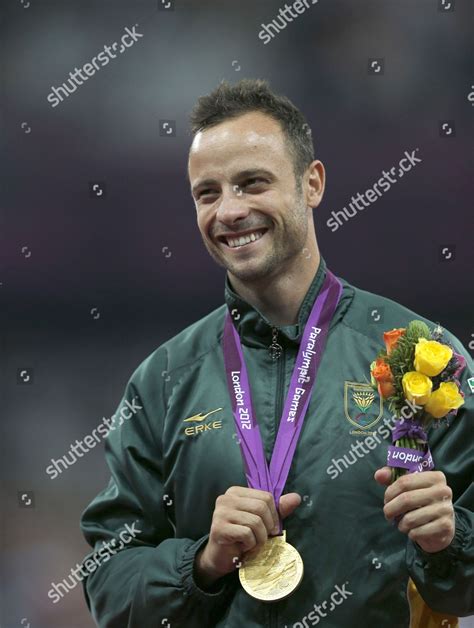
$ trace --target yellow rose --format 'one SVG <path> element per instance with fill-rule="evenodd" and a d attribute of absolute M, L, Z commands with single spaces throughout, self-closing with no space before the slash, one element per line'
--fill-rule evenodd
<path fill-rule="evenodd" d="M 415 355 L 414 364 L 415 370 L 430 377 L 436 376 L 443 371 L 452 357 L 453 353 L 452 349 L 446 345 L 435 341 L 431 341 L 421 337 L 415 347 Z"/>
<path fill-rule="evenodd" d="M 464 403 L 464 399 L 460 393 L 457 384 L 454 382 L 444 382 L 440 384 L 439 388 L 432 393 L 424 409 L 435 418 L 442 418 L 450 411 L 458 408 Z"/>
<path fill-rule="evenodd" d="M 416 371 L 411 371 L 404 374 L 402 378 L 402 384 L 405 396 L 411 402 L 419 405 L 423 405 L 427 402 L 431 395 L 432 383 L 431 379 L 425 375 Z"/>

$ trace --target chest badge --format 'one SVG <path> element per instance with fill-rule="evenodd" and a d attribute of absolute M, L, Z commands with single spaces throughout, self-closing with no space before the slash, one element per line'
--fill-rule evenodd
<path fill-rule="evenodd" d="M 356 382 L 344 381 L 344 410 L 346 418 L 356 429 L 352 429 L 349 433 L 358 435 L 370 433 L 369 430 L 380 421 L 383 415 L 383 400 L 378 391 L 373 389 L 370 384 Z"/>

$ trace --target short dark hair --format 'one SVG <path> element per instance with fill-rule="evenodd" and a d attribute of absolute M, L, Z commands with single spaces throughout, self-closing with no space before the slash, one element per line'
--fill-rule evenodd
<path fill-rule="evenodd" d="M 199 132 L 229 119 L 235 118 L 246 113 L 257 111 L 267 114 L 279 122 L 292 158 L 295 177 L 299 181 L 310 164 L 315 158 L 311 130 L 304 116 L 287 97 L 274 93 L 270 88 L 268 81 L 260 79 L 243 79 L 233 85 L 224 80 L 210 93 L 198 99 L 190 115 L 191 130 L 194 137 Z"/>

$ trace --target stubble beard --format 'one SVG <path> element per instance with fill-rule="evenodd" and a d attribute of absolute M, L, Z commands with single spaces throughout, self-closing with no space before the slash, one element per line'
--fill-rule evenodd
<path fill-rule="evenodd" d="M 266 237 L 272 238 L 270 242 L 266 244 L 268 251 L 264 254 L 247 262 L 233 263 L 222 251 L 208 245 L 207 241 L 203 241 L 209 253 L 216 263 L 224 268 L 237 277 L 241 281 L 258 281 L 263 279 L 268 280 L 288 266 L 301 255 L 308 237 L 308 228 L 307 209 L 302 198 L 300 197 L 293 216 L 285 224 L 284 233 L 272 226 L 266 233 Z"/>

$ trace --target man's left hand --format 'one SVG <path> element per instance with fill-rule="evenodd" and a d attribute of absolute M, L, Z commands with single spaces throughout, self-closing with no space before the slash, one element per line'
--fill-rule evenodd
<path fill-rule="evenodd" d="M 390 521 L 399 516 L 398 529 L 419 545 L 425 552 L 432 553 L 441 551 L 450 545 L 454 537 L 455 529 L 455 520 L 452 499 L 452 490 L 447 484 L 445 475 L 439 471 L 429 471 L 403 475 L 390 485 L 390 470 L 388 466 L 377 470 L 374 477 L 378 483 L 388 487 L 385 492 L 384 499 L 384 514 L 386 519 Z"/>

